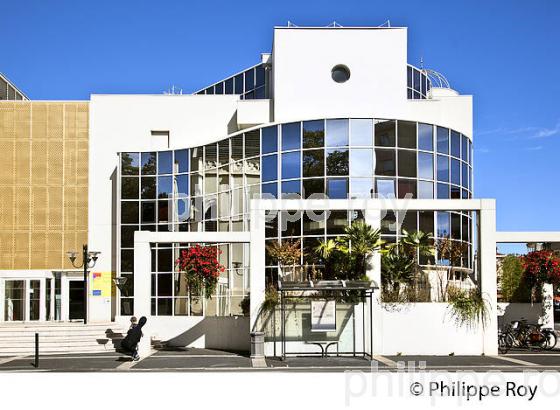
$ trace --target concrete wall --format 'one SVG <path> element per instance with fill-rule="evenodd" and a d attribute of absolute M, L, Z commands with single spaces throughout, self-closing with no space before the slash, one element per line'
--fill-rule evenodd
<path fill-rule="evenodd" d="M 389 305 L 384 305 L 381 323 L 374 324 L 374 332 L 380 332 L 381 343 L 379 351 L 374 353 L 385 355 L 394 355 L 400 353 L 404 355 L 446 355 L 452 353 L 459 355 L 478 355 L 484 352 L 484 333 L 481 326 L 474 328 L 458 327 L 451 318 L 447 303 L 418 303 L 402 305 L 398 309 L 394 309 Z M 374 340 L 379 337 L 374 333 Z"/>
<path fill-rule="evenodd" d="M 207 348 L 230 351 L 240 351 L 245 352 L 250 350 L 249 325 L 249 317 L 242 316 L 220 317 L 183 316 L 171 317 L 161 317 L 148 317 L 148 321 L 143 330 L 145 337 L 152 337 L 157 340 L 166 341 L 170 346 L 185 347 Z M 130 324 L 128 318 L 119 318 L 118 320 L 126 329 Z"/>
<path fill-rule="evenodd" d="M 499 326 L 503 326 L 515 320 L 525 319 L 530 323 L 538 323 L 543 317 L 543 303 L 498 303 L 498 322 Z"/>

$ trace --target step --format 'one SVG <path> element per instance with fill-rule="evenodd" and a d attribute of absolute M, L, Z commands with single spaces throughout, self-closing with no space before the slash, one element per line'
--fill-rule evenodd
<path fill-rule="evenodd" d="M 70 349 L 65 347 L 53 348 L 46 350 L 40 351 L 40 355 L 55 354 L 64 354 L 87 353 L 108 353 L 115 352 L 115 349 L 111 348 L 96 347 L 90 347 L 86 346 L 79 348 L 74 348 Z M 25 356 L 34 355 L 34 349 L 28 349 L 14 348 L 12 349 L 4 349 L 0 350 L 0 357 L 4 357 Z"/>
<path fill-rule="evenodd" d="M 100 338 L 98 339 L 92 339 L 70 340 L 60 339 L 56 340 L 44 341 L 39 341 L 40 348 L 44 347 L 57 346 L 71 346 L 94 345 L 113 345 L 113 341 L 109 339 L 103 338 L 105 339 Z M 27 341 L 15 340 L 13 341 L 0 343 L 0 350 L 5 348 L 21 346 L 24 347 L 35 347 L 35 341 Z"/>
<path fill-rule="evenodd" d="M 121 328 L 120 326 L 115 324 L 95 325 L 85 325 L 69 325 L 47 326 L 18 326 L 20 327 L 12 326 L 0 326 L 0 334 L 6 332 L 37 332 L 63 330 L 69 331 L 92 330 L 104 330 L 116 328 Z"/>
<path fill-rule="evenodd" d="M 111 329 L 111 331 L 88 330 L 78 331 L 73 331 L 75 332 L 65 330 L 63 331 L 56 331 L 52 330 L 39 332 L 6 332 L 0 333 L 0 340 L 4 338 L 12 338 L 16 337 L 35 338 L 35 333 L 39 333 L 39 337 L 62 336 L 62 337 L 83 336 L 94 336 L 103 335 L 107 337 L 112 336 L 119 336 L 127 333 L 119 329 Z"/>

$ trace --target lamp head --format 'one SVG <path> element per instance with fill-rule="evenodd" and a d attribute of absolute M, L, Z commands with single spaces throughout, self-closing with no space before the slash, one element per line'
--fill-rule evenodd
<path fill-rule="evenodd" d="M 67 251 L 66 254 L 69 260 L 73 263 L 75 262 L 76 258 L 77 251 Z"/>

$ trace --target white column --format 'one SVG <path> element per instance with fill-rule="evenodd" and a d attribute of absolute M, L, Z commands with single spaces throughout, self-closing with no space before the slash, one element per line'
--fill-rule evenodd
<path fill-rule="evenodd" d="M 134 235 L 134 314 L 138 319 L 142 316 L 150 317 L 151 312 L 151 252 L 149 238 L 145 232 L 137 231 Z"/>
<path fill-rule="evenodd" d="M 256 331 L 260 329 L 253 329 L 257 321 L 260 310 L 265 298 L 265 219 L 266 215 L 265 210 L 259 209 L 255 204 L 259 202 L 251 201 L 250 220 L 250 265 L 249 280 L 250 302 L 250 331 Z"/>
<path fill-rule="evenodd" d="M 375 252 L 373 256 L 369 258 L 370 268 L 366 272 L 369 279 L 379 288 L 374 290 L 371 299 L 371 311 L 366 304 L 366 320 L 371 321 L 364 331 L 368 331 L 370 325 L 372 329 L 372 355 L 381 354 L 383 350 L 383 309 L 381 303 L 381 253 Z M 368 201 L 365 213 L 365 222 L 375 229 L 379 229 L 381 225 L 381 212 L 376 205 L 378 201 Z"/>
<path fill-rule="evenodd" d="M 543 301 L 542 308 L 543 310 L 541 319 L 543 327 L 546 327 L 554 329 L 554 306 L 553 302 L 554 292 L 552 284 L 543 284 L 542 295 Z"/>
<path fill-rule="evenodd" d="M 496 213 L 495 200 L 481 200 L 481 209 L 479 215 L 479 239 L 480 279 L 482 296 L 488 303 L 488 316 L 487 325 L 484 330 L 483 343 L 483 352 L 487 355 L 497 355 L 498 353 L 497 286 L 496 259 Z"/>
<path fill-rule="evenodd" d="M 5 320 L 5 281 L 4 279 L 0 279 L 0 323 L 4 322 Z"/>
<path fill-rule="evenodd" d="M 61 295 L 60 293 L 61 301 L 61 321 L 69 321 L 69 282 L 68 273 L 63 273 L 61 276 Z"/>
<path fill-rule="evenodd" d="M 39 316 L 39 320 L 41 321 L 45 321 L 47 320 L 46 315 L 46 279 L 41 277 L 40 282 L 40 297 Z"/>

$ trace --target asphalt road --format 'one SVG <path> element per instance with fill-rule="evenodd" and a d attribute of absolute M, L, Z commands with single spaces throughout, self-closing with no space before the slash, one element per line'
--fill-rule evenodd
<path fill-rule="evenodd" d="M 560 349 L 549 352 L 541 352 L 522 350 L 514 350 L 505 355 L 495 356 L 375 356 L 372 361 L 359 357 L 290 357 L 285 360 L 270 358 L 266 360 L 266 367 L 256 367 L 250 358 L 241 354 L 205 349 L 184 349 L 169 351 L 157 351 L 137 362 L 132 362 L 129 357 L 116 353 L 94 354 L 58 355 L 40 357 L 39 368 L 34 368 L 32 356 L 12 358 L 0 358 L 0 372 L 175 372 L 179 371 L 196 372 L 202 371 L 207 372 L 218 371 L 222 372 L 259 371 L 339 372 L 348 371 L 447 371 L 451 372 L 464 371 L 484 372 L 489 371 L 517 372 L 524 371 L 560 371 Z"/>

